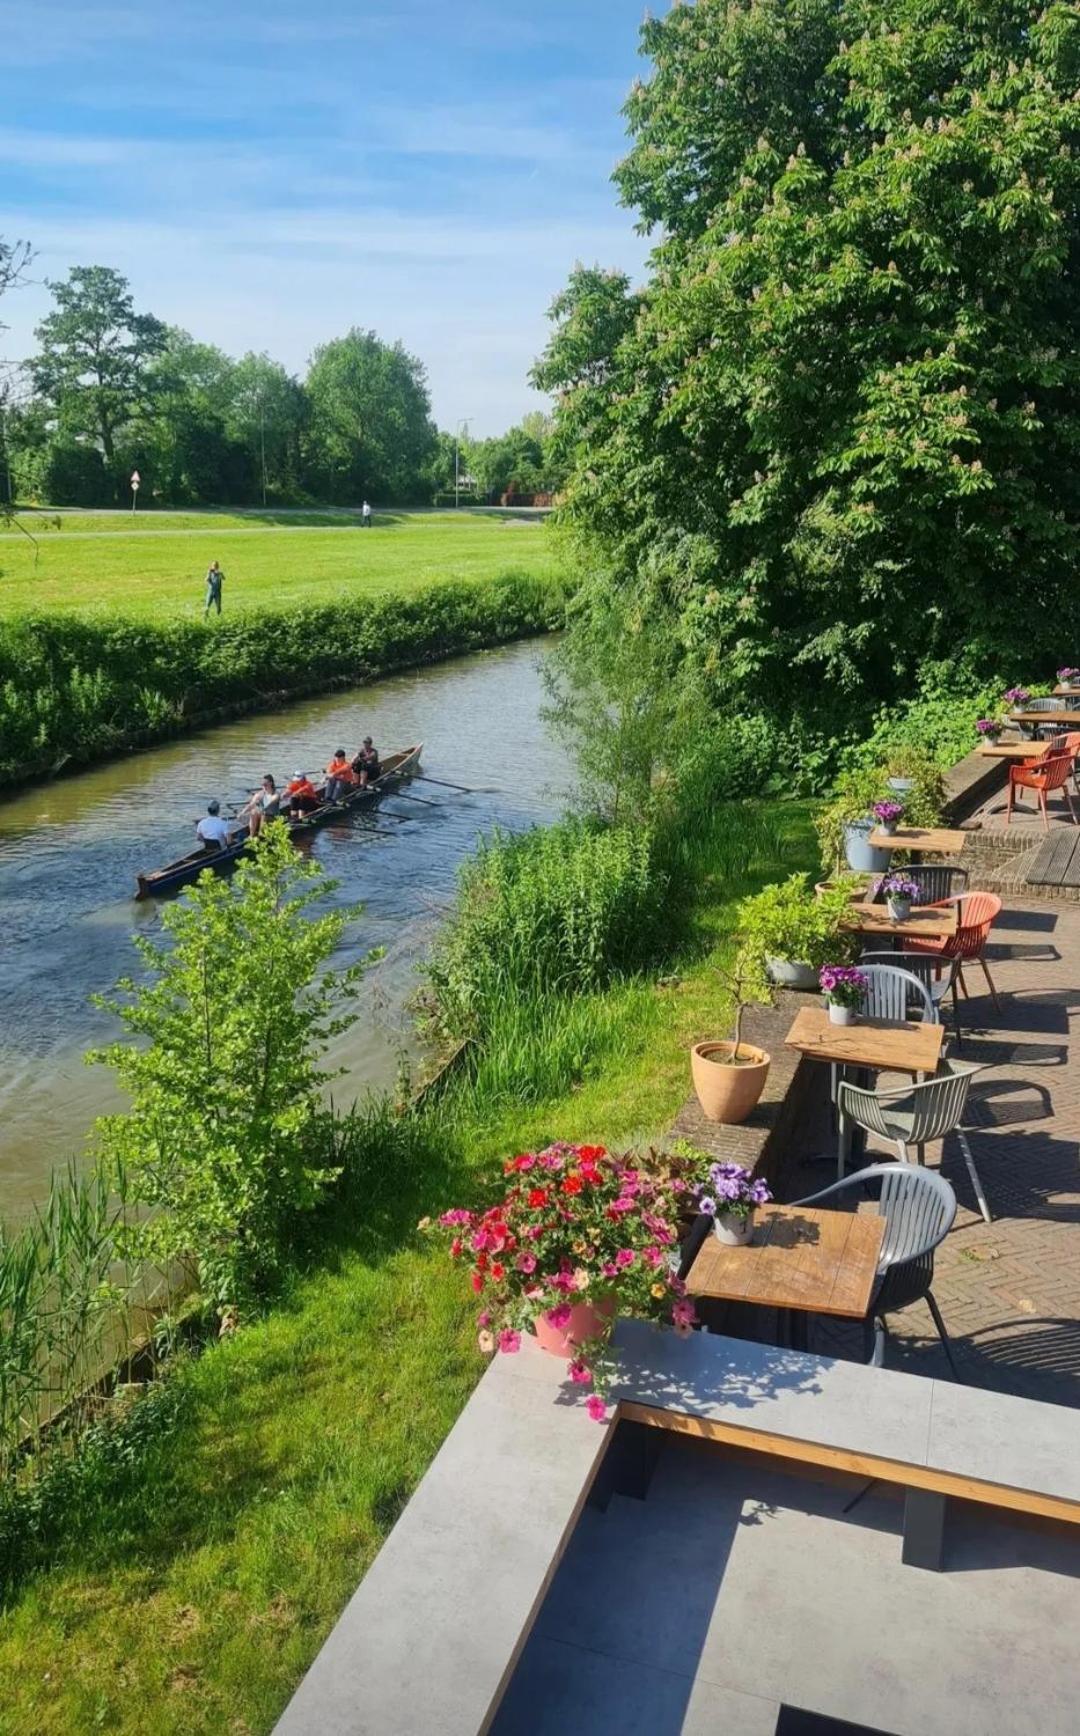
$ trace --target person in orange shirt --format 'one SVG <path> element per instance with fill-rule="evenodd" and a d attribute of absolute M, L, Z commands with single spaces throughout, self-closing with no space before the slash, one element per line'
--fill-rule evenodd
<path fill-rule="evenodd" d="M 326 783 L 324 791 L 325 802 L 336 802 L 357 782 L 357 778 L 343 748 L 339 748 L 326 768 Z"/>
<path fill-rule="evenodd" d="M 285 795 L 288 801 L 290 817 L 299 818 L 305 813 L 311 811 L 320 805 L 319 793 L 303 771 L 297 771 L 286 787 Z"/>

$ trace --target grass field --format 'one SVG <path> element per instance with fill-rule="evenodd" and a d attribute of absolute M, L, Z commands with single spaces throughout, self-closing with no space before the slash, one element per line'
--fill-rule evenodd
<path fill-rule="evenodd" d="M 264 514 L 207 513 L 99 514 L 22 514 L 17 521 L 34 539 L 17 529 L 0 534 L 0 616 L 58 611 L 173 620 L 194 619 L 203 614 L 205 570 L 216 557 L 225 573 L 224 610 L 229 614 L 329 601 L 359 594 L 408 594 L 441 582 L 482 579 L 512 570 L 546 577 L 556 568 L 551 543 L 542 523 L 527 519 L 465 513 L 379 514 L 365 531 L 354 514 L 268 512 Z"/>

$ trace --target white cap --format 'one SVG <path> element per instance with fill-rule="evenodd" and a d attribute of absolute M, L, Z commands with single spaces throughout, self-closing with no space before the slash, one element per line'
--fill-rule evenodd
<path fill-rule="evenodd" d="M 298 770 L 293 773 L 294 779 L 302 779 L 306 777 L 307 773 L 301 770 Z"/>

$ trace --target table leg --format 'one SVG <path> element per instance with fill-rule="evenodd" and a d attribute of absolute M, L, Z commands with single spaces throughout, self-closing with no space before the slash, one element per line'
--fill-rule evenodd
<path fill-rule="evenodd" d="M 933 1571 L 942 1571 L 946 1499 L 945 1495 L 921 1489 L 910 1488 L 906 1491 L 903 1528 L 902 1563 Z"/>

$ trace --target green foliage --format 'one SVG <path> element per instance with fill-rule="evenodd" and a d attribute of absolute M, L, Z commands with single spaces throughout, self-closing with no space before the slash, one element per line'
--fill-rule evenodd
<path fill-rule="evenodd" d="M 313 423 L 313 465 L 323 498 L 358 502 L 362 496 L 390 502 L 419 499 L 436 446 L 424 366 L 399 343 L 388 346 L 373 333 L 354 328 L 344 337 L 321 346 L 315 352 L 307 380 Z"/>
<path fill-rule="evenodd" d="M 815 896 L 808 873 L 797 873 L 773 883 L 740 903 L 737 920 L 745 948 L 762 963 L 773 958 L 819 969 L 827 963 L 847 963 L 857 949 L 859 939 L 841 926 L 850 902 L 846 885 L 832 886 Z"/>
<path fill-rule="evenodd" d="M 206 869 L 187 898 L 164 910 L 165 945 L 134 937 L 150 981 L 119 983 L 123 999 L 100 999 L 125 1025 L 126 1039 L 88 1057 L 111 1066 L 131 1101 L 128 1111 L 101 1119 L 97 1131 L 105 1173 L 125 1176 L 133 1212 L 121 1230 L 123 1248 L 164 1268 L 177 1260 L 196 1274 L 201 1291 L 220 1313 L 249 1312 L 277 1275 L 294 1216 L 313 1210 L 338 1172 L 328 1161 L 319 1094 L 330 1078 L 317 1064 L 324 1044 L 353 1021 L 346 1007 L 363 967 L 320 974 L 320 967 L 340 942 L 349 917 L 340 911 L 312 917 L 310 907 L 331 889 L 317 864 L 297 853 L 282 822 L 273 822 L 229 881 Z"/>
<path fill-rule="evenodd" d="M 121 748 L 162 738 L 232 705 L 250 706 L 262 696 L 318 691 L 340 681 L 356 681 L 544 630 L 558 621 L 561 599 L 550 587 L 524 576 L 509 575 L 487 583 L 439 585 L 410 597 L 371 598 L 225 617 L 220 621 L 159 624 L 107 616 L 95 619 L 50 614 L 0 621 L 0 781 L 14 781 L 53 766 L 64 757 L 86 764 Z"/>
<path fill-rule="evenodd" d="M 1074 7 L 1000 0 L 799 0 L 798 6 L 701 0 L 647 21 L 641 39 L 653 65 L 626 105 L 633 147 L 615 179 L 657 241 L 646 286 L 579 268 L 554 308 L 555 333 L 534 378 L 558 397 L 559 440 L 574 463 L 565 514 L 591 561 L 580 612 L 616 637 L 657 622 L 722 710 L 760 713 L 832 750 L 864 732 L 873 708 L 911 693 L 922 664 L 966 653 L 978 680 L 997 670 L 1020 636 L 1035 662 L 1080 639 L 1080 364 L 1074 342 L 1080 295 L 1073 263 L 1080 241 L 1080 27 Z"/>
<path fill-rule="evenodd" d="M 888 795 L 884 771 L 879 764 L 851 768 L 838 778 L 831 799 L 819 809 L 814 822 L 819 840 L 823 865 L 830 871 L 842 869 L 845 862 L 845 830 L 851 824 L 869 818 L 874 804 Z"/>
<path fill-rule="evenodd" d="M 482 1036 L 506 1005 L 548 995 L 567 997 L 600 989 L 616 973 L 638 968 L 658 951 L 665 880 L 653 860 L 651 838 L 643 831 L 570 820 L 514 838 L 498 835 L 482 845 L 462 872 L 458 902 L 428 967 L 438 1024 L 446 1036 Z"/>

